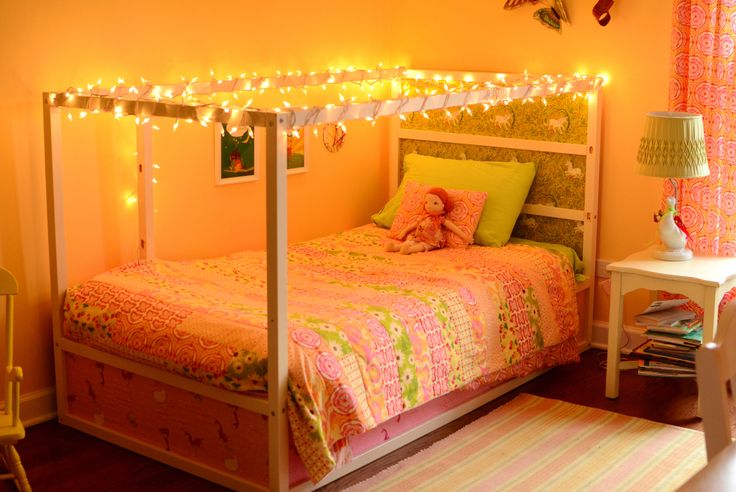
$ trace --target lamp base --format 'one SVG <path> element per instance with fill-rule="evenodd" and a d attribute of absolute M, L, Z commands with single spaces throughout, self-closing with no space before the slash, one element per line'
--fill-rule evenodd
<path fill-rule="evenodd" d="M 692 260 L 693 254 L 691 250 L 687 248 L 682 248 L 680 249 L 662 249 L 654 250 L 653 255 L 656 258 L 660 260 L 671 261 L 683 261 Z"/>

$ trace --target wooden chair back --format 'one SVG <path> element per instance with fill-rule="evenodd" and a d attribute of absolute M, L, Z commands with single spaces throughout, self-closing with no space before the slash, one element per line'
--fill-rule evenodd
<path fill-rule="evenodd" d="M 700 407 L 706 444 L 707 456 L 709 461 L 714 458 L 716 454 L 730 444 L 732 440 L 730 416 L 730 401 L 726 383 L 730 381 L 731 390 L 736 392 L 736 302 L 731 302 L 724 309 L 720 316 L 715 341 L 702 345 L 696 354 L 696 370 Z"/>
<path fill-rule="evenodd" d="M 20 383 L 23 377 L 22 368 L 14 365 L 13 360 L 14 308 L 14 301 L 19 290 L 17 281 L 11 273 L 0 266 L 0 297 L 5 297 L 5 342 L 4 351 L 0 356 L 0 368 L 4 363 L 4 380 L 6 385 L 4 410 L 0 415 L 0 460 L 5 466 L 7 473 L 0 473 L 0 480 L 12 479 L 20 492 L 30 492 L 31 488 L 19 455 L 14 445 L 25 436 L 25 430 L 20 418 Z"/>
<path fill-rule="evenodd" d="M 7 270 L 0 266 L 0 296 L 5 297 L 5 321 L 4 325 L 5 333 L 5 347 L 0 362 L 5 364 L 4 377 L 6 388 L 4 413 L 7 415 L 13 414 L 12 425 L 17 427 L 19 416 L 19 395 L 16 394 L 18 386 L 13 384 L 12 381 L 17 374 L 12 374 L 21 368 L 15 368 L 13 364 L 13 345 L 14 323 L 14 301 L 15 297 L 18 293 L 18 283 L 14 276 Z"/>

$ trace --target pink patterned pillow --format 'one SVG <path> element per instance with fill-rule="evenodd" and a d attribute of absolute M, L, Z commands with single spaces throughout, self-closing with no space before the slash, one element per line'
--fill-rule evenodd
<path fill-rule="evenodd" d="M 487 196 L 487 192 L 446 189 L 453 207 L 447 217 L 464 232 L 472 238 L 480 219 Z M 421 184 L 413 181 L 407 181 L 403 198 L 390 228 L 389 237 L 397 239 L 400 232 L 407 226 L 423 215 L 424 199 L 425 195 L 433 186 Z M 468 245 L 455 234 L 447 230 L 447 247 L 464 247 Z"/>

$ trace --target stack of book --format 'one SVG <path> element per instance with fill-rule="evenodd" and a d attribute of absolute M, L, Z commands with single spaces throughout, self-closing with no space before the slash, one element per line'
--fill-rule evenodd
<path fill-rule="evenodd" d="M 695 353 L 702 343 L 702 321 L 696 318 L 693 312 L 677 309 L 677 306 L 686 303 L 687 299 L 674 301 L 659 301 L 646 310 L 635 318 L 636 323 L 646 326 L 644 334 L 647 340 L 632 351 L 632 355 L 640 360 L 638 372 L 640 375 L 664 377 L 695 378 Z"/>

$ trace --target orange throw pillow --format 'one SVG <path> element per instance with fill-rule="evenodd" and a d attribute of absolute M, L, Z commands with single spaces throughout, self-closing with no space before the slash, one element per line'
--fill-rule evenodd
<path fill-rule="evenodd" d="M 445 216 L 459 227 L 463 232 L 472 237 L 477 227 L 487 196 L 487 192 L 446 189 L 453 206 L 451 212 Z M 415 221 L 424 214 L 424 196 L 433 186 L 421 184 L 410 180 L 406 185 L 404 195 L 389 232 L 389 237 L 397 239 L 400 232 L 408 225 Z M 452 232 L 446 229 L 447 235 L 446 247 L 466 247 L 467 245 L 462 239 Z"/>

